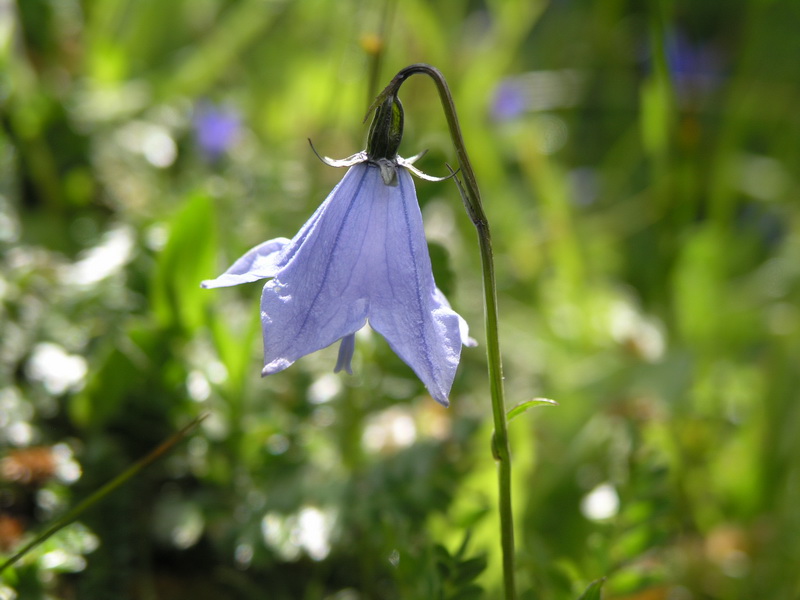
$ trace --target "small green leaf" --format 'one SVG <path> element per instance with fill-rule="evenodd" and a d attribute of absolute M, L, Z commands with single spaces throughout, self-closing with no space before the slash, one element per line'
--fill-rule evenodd
<path fill-rule="evenodd" d="M 578 600 L 601 600 L 601 589 L 605 581 L 605 577 L 593 581 L 579 598 Z"/>
<path fill-rule="evenodd" d="M 551 399 L 543 398 L 534 398 L 534 399 L 523 402 L 514 407 L 507 412 L 507 422 L 511 422 L 515 418 L 522 414 L 531 408 L 539 406 L 558 406 L 557 402 Z"/>

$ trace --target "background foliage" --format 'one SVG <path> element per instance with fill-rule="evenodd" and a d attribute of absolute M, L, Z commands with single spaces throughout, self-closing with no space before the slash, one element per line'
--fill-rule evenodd
<path fill-rule="evenodd" d="M 606 575 L 605 598 L 648 600 L 800 598 L 800 402 L 800 248 L 798 72 L 800 4 L 789 0 L 594 2 L 587 0 L 404 1 L 322 0 L 0 0 L 0 551 L 8 553 L 44 523 L 79 501 L 201 412 L 211 414 L 192 439 L 2 575 L 1 598 L 261 598 L 286 599 L 497 598 L 500 579 L 488 395 L 483 350 L 466 348 L 448 410 L 440 408 L 378 335 L 360 336 L 352 377 L 331 374 L 335 349 L 309 356 L 279 375 L 260 380 L 259 285 L 207 292 L 197 286 L 255 243 L 294 233 L 343 174 L 321 165 L 307 148 L 307 137 L 326 155 L 343 158 L 363 148 L 365 106 L 396 71 L 414 61 L 435 64 L 449 78 L 494 232 L 507 392 L 513 404 L 543 395 L 561 405 L 532 411 L 511 423 L 520 588 L 524 599 L 574 599 L 593 580 Z M 418 183 L 437 279 L 482 342 L 478 247 L 454 185 Z M 432 150 L 419 166 L 438 176 L 454 158 L 433 86 L 419 77 L 402 88 L 408 124 L 402 154 Z"/>

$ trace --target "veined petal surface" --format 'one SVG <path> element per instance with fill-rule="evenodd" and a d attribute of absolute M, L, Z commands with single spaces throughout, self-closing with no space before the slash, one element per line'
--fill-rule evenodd
<path fill-rule="evenodd" d="M 435 288 L 420 212 L 411 178 L 406 169 L 398 168 L 398 186 L 385 186 L 379 168 L 363 162 L 351 168 L 315 215 L 316 220 L 305 236 L 297 236 L 285 251 L 292 256 L 265 287 L 262 296 L 262 320 L 265 350 L 264 375 L 282 370 L 302 356 L 323 348 L 361 328 L 368 319 L 375 330 L 382 334 L 396 353 L 415 371 L 435 399 L 445 405 L 460 356 L 461 338 L 459 318 Z"/>
<path fill-rule="evenodd" d="M 364 261 L 360 257 L 364 238 L 369 227 L 369 208 L 372 200 L 364 189 L 371 169 L 365 164 L 359 164 L 349 169 L 342 181 L 331 193 L 312 218 L 313 224 L 304 228 L 287 250 L 292 256 L 275 277 L 265 285 L 262 295 L 261 308 L 265 355 L 265 366 L 261 374 L 266 375 L 285 369 L 300 357 L 325 347 L 363 327 L 366 321 L 368 300 Z"/>
<path fill-rule="evenodd" d="M 420 210 L 411 176 L 405 168 L 397 168 L 398 185 L 394 187 L 382 186 L 389 196 L 376 205 L 371 231 L 373 251 L 370 256 L 372 263 L 371 299 L 368 318 L 372 327 L 385 337 L 392 349 L 410 366 L 425 385 L 433 398 L 445 406 L 449 405 L 448 396 L 460 358 L 461 344 L 459 318 L 435 286 Z"/>

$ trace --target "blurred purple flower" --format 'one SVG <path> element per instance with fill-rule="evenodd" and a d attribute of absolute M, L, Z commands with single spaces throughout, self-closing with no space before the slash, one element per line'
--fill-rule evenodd
<path fill-rule="evenodd" d="M 249 250 L 218 278 L 201 282 L 204 288 L 224 287 L 269 278 L 262 291 L 261 309 L 265 362 L 262 375 L 278 373 L 303 356 L 340 341 L 339 356 L 335 371 L 350 371 L 355 341 L 354 334 L 368 322 L 425 384 L 433 398 L 445 406 L 460 358 L 461 346 L 476 344 L 469 336 L 466 322 L 454 311 L 435 284 L 414 185 L 409 172 L 419 173 L 409 161 L 401 158 L 372 160 L 363 152 L 341 161 L 324 160 L 334 166 L 350 166 L 345 176 L 293 239 L 275 238 Z"/>
<path fill-rule="evenodd" d="M 493 118 L 498 121 L 511 120 L 525 113 L 528 108 L 529 101 L 525 85 L 516 80 L 510 78 L 500 82 L 495 89 L 491 105 L 491 114 Z"/>
<path fill-rule="evenodd" d="M 705 96 L 719 86 L 723 79 L 723 61 L 718 51 L 709 44 L 692 43 L 683 32 L 677 30 L 668 34 L 666 42 L 666 52 L 667 64 L 670 71 L 678 98 L 685 100 L 691 100 L 699 96 Z"/>
<path fill-rule="evenodd" d="M 584 78 L 575 70 L 563 69 L 559 70 L 531 71 L 507 77 L 500 81 L 494 90 L 490 106 L 491 117 L 497 121 L 508 121 L 532 112 L 543 112 L 567 108 L 575 105 L 579 100 Z"/>
<path fill-rule="evenodd" d="M 205 157 L 213 161 L 217 160 L 230 149 L 237 140 L 241 129 L 241 122 L 238 113 L 230 107 L 222 108 L 205 101 L 199 103 L 196 107 L 193 120 L 194 129 L 197 145 Z"/>

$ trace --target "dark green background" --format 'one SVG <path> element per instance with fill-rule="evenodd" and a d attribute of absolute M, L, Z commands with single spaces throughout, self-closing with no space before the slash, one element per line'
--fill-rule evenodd
<path fill-rule="evenodd" d="M 19 598 L 184 599 L 256 598 L 312 600 L 498 598 L 501 577 L 477 241 L 453 183 L 417 183 L 437 279 L 482 345 L 465 349 L 448 410 L 440 408 L 378 335 L 358 338 L 353 377 L 332 375 L 335 348 L 305 358 L 278 375 L 260 379 L 259 284 L 209 292 L 198 288 L 248 248 L 268 238 L 293 235 L 344 173 L 318 163 L 305 141 L 337 159 L 363 149 L 367 103 L 398 69 L 417 61 L 435 64 L 450 82 L 494 236 L 508 405 L 542 396 L 558 400 L 558 408 L 537 408 L 512 422 L 519 587 L 523 599 L 575 599 L 592 580 L 606 575 L 605 598 L 634 600 L 787 599 L 800 597 L 800 260 L 800 76 L 800 4 L 792 0 L 670 1 L 517 0 L 368 2 L 352 0 L 6 0 L 0 3 L 0 450 L 3 462 L 0 498 L 5 549 L 93 491 L 201 412 L 211 414 L 191 439 L 4 574 L 0 595 L 16 589 Z M 456 161 L 434 87 L 421 77 L 402 87 L 407 126 L 402 155 L 431 150 L 418 166 L 436 176 Z M 211 161 L 198 146 L 192 119 L 203 101 L 239 115 L 239 135 L 225 154 Z M 29 447 L 48 447 L 82 477 L 44 473 L 26 482 L 15 470 Z M 611 517 L 594 520 L 585 507 L 599 486 L 620 500 Z M 519 110 L 498 115 L 497 92 L 510 93 Z M 322 546 L 302 537 L 325 523 Z"/>

